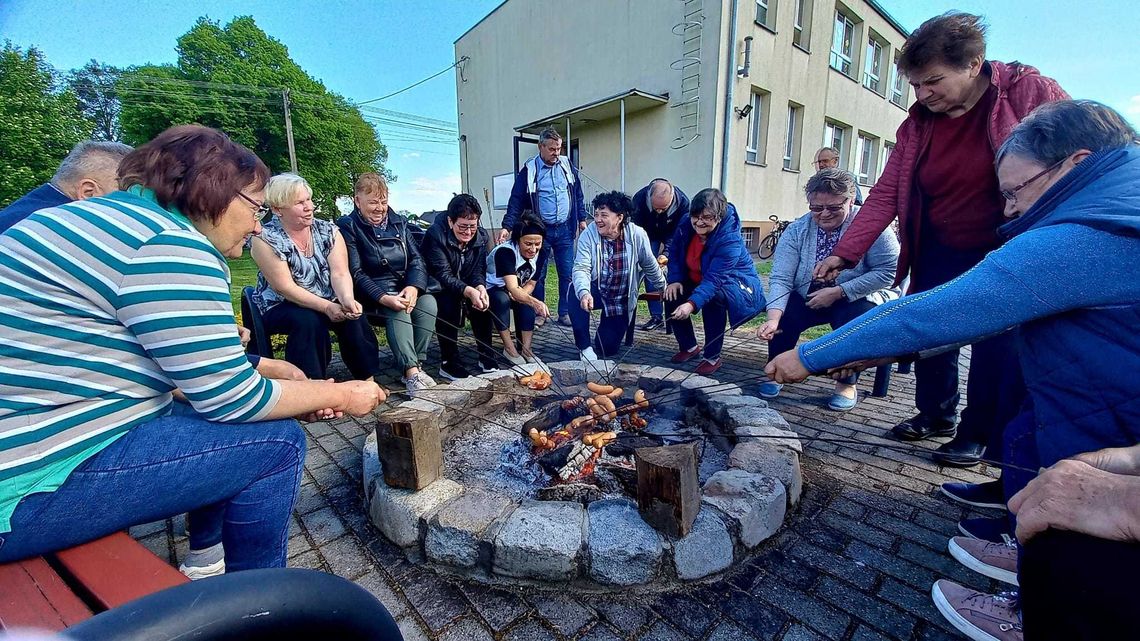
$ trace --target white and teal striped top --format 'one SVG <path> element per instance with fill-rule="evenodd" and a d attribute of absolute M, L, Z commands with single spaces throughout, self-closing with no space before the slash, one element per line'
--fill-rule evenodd
<path fill-rule="evenodd" d="M 30 493 L 55 491 L 76 467 L 133 427 L 171 412 L 172 390 L 180 387 L 200 415 L 219 422 L 249 422 L 263 419 L 281 397 L 279 384 L 261 377 L 249 364 L 240 346 L 229 291 L 230 274 L 224 258 L 181 214 L 161 209 L 149 191 L 136 189 L 38 211 L 0 235 L 0 534 L 11 530 L 10 518 L 18 502 Z"/>

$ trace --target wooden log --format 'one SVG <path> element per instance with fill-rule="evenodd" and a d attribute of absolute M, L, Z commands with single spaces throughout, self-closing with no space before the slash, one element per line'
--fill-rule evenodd
<path fill-rule="evenodd" d="M 391 487 L 419 490 L 430 484 L 440 477 L 442 469 L 442 452 L 439 419 L 433 414 L 416 410 L 398 408 L 380 415 L 377 425 L 378 452 L 383 471 L 385 483 Z"/>
<path fill-rule="evenodd" d="M 644 520 L 659 531 L 669 536 L 684 537 L 690 532 L 700 508 L 701 495 L 697 472 L 698 452 L 696 441 L 675 445 L 639 448 L 634 453 L 637 476 L 637 501 L 640 512 Z"/>

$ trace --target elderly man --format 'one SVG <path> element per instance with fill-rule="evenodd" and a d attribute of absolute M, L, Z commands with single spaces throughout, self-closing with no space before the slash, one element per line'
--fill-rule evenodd
<path fill-rule="evenodd" d="M 816 152 L 813 164 L 817 172 L 826 169 L 840 169 L 840 152 L 835 148 L 830 146 L 821 148 Z M 855 191 L 854 204 L 858 206 L 863 204 L 863 196 L 858 183 L 855 184 Z"/>
<path fill-rule="evenodd" d="M 19 198 L 0 212 L 0 233 L 37 210 L 61 205 L 72 201 L 101 196 L 118 189 L 117 174 L 119 163 L 132 149 L 129 145 L 115 142 L 84 141 L 77 144 L 65 158 L 50 181 Z"/>
<path fill-rule="evenodd" d="M 683 191 L 663 178 L 656 178 L 633 195 L 633 222 L 645 231 L 649 239 L 652 251 L 658 256 L 662 256 L 677 229 L 679 223 L 688 217 L 690 205 L 689 199 Z M 639 328 L 644 331 L 651 331 L 664 326 L 664 306 L 660 300 L 649 300 L 648 304 L 650 319 Z M 656 291 L 647 279 L 647 291 Z"/>
<path fill-rule="evenodd" d="M 779 382 L 801 381 L 813 372 L 846 371 L 875 360 L 964 344 L 1014 327 L 1029 401 L 1003 431 L 1003 460 L 1032 471 L 1087 452 L 1140 444 L 1140 386 L 1135 375 L 1140 369 L 1140 283 L 1135 276 L 1135 258 L 1140 252 L 1140 150 L 1136 131 L 1115 111 L 1096 102 L 1068 100 L 1042 105 L 1013 130 L 996 154 L 997 178 L 1008 221 L 999 231 L 1009 241 L 961 276 L 941 286 L 878 307 L 831 334 L 776 357 L 765 370 Z M 1053 607 L 1070 609 L 1063 614 L 1084 620 L 1085 635 L 1038 638 L 1137 638 L 1130 580 L 1140 563 L 1134 548 L 1127 558 L 1108 551 L 1084 558 L 1075 546 L 1071 555 L 1089 569 L 1083 587 L 1054 586 L 1067 595 L 1082 594 L 1081 600 L 1058 599 Z M 1007 596 L 990 596 L 944 580 L 935 583 L 932 596 L 943 615 L 970 638 L 1022 639 L 1022 614 Z M 1018 578 L 1018 550 L 1009 545 L 956 537 L 951 543 L 952 555 L 971 568 L 997 578 L 1014 576 L 1025 586 L 1024 565 Z M 1002 474 L 1007 497 L 1030 481 L 1027 474 L 1011 468 Z M 1100 617 L 1079 610 L 1095 594 L 1102 612 L 1106 599 L 1117 616 Z M 1025 631 L 1038 626 L 1026 610 Z M 1010 505 L 1021 514 L 1026 511 L 1024 499 Z M 1131 634 L 1116 626 L 1126 620 Z"/>
<path fill-rule="evenodd" d="M 570 327 L 570 311 L 572 303 L 568 295 L 574 259 L 575 238 L 578 231 L 585 228 L 587 220 L 582 189 L 576 168 L 561 154 L 563 141 L 559 133 L 550 126 L 540 133 L 538 154 L 527 161 L 517 174 L 498 238 L 498 244 L 506 242 L 523 212 L 529 210 L 539 215 L 546 225 L 547 234 L 545 240 L 555 263 L 558 280 L 558 323 Z M 545 273 L 539 275 L 533 295 L 540 300 L 545 300 Z"/>

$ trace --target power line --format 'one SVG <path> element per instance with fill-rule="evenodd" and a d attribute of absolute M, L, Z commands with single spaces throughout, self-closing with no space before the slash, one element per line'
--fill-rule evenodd
<path fill-rule="evenodd" d="M 436 73 L 399 90 L 374 99 L 358 102 L 357 106 L 384 100 L 404 92 L 432 79 L 454 68 L 460 64 L 470 59 L 468 56 L 463 56 L 462 58 L 446 68 Z"/>

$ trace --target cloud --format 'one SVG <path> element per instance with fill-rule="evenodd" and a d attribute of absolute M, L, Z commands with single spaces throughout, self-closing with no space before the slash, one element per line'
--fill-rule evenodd
<path fill-rule="evenodd" d="M 421 154 L 417 152 L 410 152 L 402 155 L 402 159 L 409 159 L 420 158 Z"/>
<path fill-rule="evenodd" d="M 403 178 L 390 185 L 390 202 L 393 207 L 399 210 L 408 210 L 414 213 L 420 213 L 431 210 L 443 210 L 454 193 L 461 191 L 461 179 L 459 173 L 454 173 L 441 176 L 422 176 L 414 178 Z"/>
<path fill-rule="evenodd" d="M 1140 95 L 1134 95 L 1129 100 L 1128 104 L 1123 111 L 1129 116 L 1136 117 L 1140 117 Z"/>

